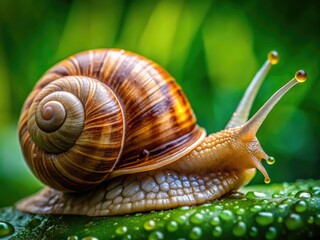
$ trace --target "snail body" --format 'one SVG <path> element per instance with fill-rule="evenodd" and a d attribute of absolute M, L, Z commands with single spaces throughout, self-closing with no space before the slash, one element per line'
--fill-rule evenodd
<path fill-rule="evenodd" d="M 224 130 L 207 136 L 204 130 L 196 124 L 196 118 L 187 99 L 179 86 L 163 68 L 149 60 L 136 54 L 116 49 L 102 49 L 79 53 L 55 65 L 41 78 L 25 102 L 19 122 L 19 135 L 22 151 L 28 165 L 37 178 L 48 186 L 39 193 L 18 203 L 16 207 L 21 210 L 36 213 L 99 215 L 115 215 L 154 210 L 173 208 L 178 206 L 198 204 L 218 198 L 246 184 L 254 176 L 256 167 L 265 177 L 265 183 L 270 181 L 267 173 L 260 161 L 269 157 L 262 149 L 255 135 L 266 116 L 279 99 L 294 85 L 299 81 L 304 81 L 306 75 L 303 71 L 270 98 L 268 102 L 247 122 L 248 116 L 255 95 L 266 73 L 279 58 L 276 52 L 271 53 L 267 61 L 250 85 L 235 113 Z"/>

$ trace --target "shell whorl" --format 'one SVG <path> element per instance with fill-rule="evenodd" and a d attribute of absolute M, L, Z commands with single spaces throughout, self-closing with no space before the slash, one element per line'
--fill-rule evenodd
<path fill-rule="evenodd" d="M 69 76 L 60 78 L 45 86 L 36 96 L 31 106 L 27 117 L 28 121 L 28 131 L 23 133 L 23 151 L 30 167 L 38 178 L 53 188 L 65 191 L 77 191 L 91 188 L 106 179 L 118 160 L 122 149 L 124 133 L 123 126 L 124 125 L 121 107 L 116 97 L 108 87 L 97 80 L 81 76 L 74 77 Z"/>
<path fill-rule="evenodd" d="M 191 107 L 180 87 L 164 69 L 155 63 L 136 54 L 116 49 L 102 49 L 83 52 L 70 57 L 51 68 L 39 81 L 25 103 L 19 123 L 19 135 L 24 155 L 30 167 L 38 178 L 50 186 L 59 190 L 69 191 L 85 190 L 106 179 L 120 175 L 151 170 L 164 166 L 178 159 L 196 147 L 205 136 L 205 131 L 197 126 L 195 117 Z M 83 79 L 94 80 L 94 86 L 104 86 L 101 91 L 107 91 L 115 105 L 121 109 L 116 111 L 115 116 L 108 116 L 117 119 L 121 116 L 123 120 L 116 121 L 116 127 L 112 128 L 112 135 L 108 138 L 116 139 L 116 143 L 99 144 L 100 138 L 107 138 L 101 129 L 102 125 L 110 126 L 106 119 L 90 114 L 91 106 L 88 111 L 87 100 L 98 95 L 89 90 L 85 101 L 78 95 L 85 95 L 78 85 Z M 77 96 L 75 102 L 71 104 L 68 99 L 65 103 L 61 85 L 62 81 L 66 85 L 72 84 L 72 94 Z M 37 163 L 39 158 L 47 162 L 58 173 L 59 185 L 56 180 L 46 180 L 55 176 L 48 167 Z M 76 153 L 84 151 L 87 142 L 90 150 L 78 158 L 68 154 L 73 148 Z M 64 174 L 76 173 L 82 169 L 86 170 L 77 177 L 72 176 L 66 181 Z M 67 122 L 78 125 L 78 129 L 84 128 L 80 132 L 68 129 Z M 66 156 L 66 161 L 58 165 L 52 165 L 62 155 Z M 89 129 L 95 134 L 85 137 L 84 132 Z M 97 157 L 93 157 L 88 167 L 85 163 L 97 152 Z M 113 129 L 120 129 L 120 125 L 124 125 L 120 133 L 114 133 Z M 69 112 L 71 107 L 78 105 L 77 111 Z M 84 120 L 83 126 L 79 123 L 83 112 Z M 75 120 L 68 120 L 69 115 L 74 115 Z M 67 138 L 63 140 L 51 140 L 60 137 Z M 33 130 L 35 123 L 41 127 Z M 40 109 L 36 110 L 34 105 L 40 105 Z M 113 162 L 109 159 L 112 154 L 114 158 Z M 98 114 L 100 105 L 96 104 Z M 89 172 L 93 173 L 93 177 L 89 177 Z M 59 102 L 52 96 L 60 98 Z M 30 137 L 31 132 L 36 137 Z M 64 181 L 68 183 L 59 186 Z M 44 97 L 37 97 L 40 93 Z M 99 162 L 105 158 L 109 160 Z M 123 143 L 120 147 L 117 142 Z M 49 90 L 54 86 L 55 90 Z M 60 149 L 65 153 L 60 153 Z M 93 149 L 97 146 L 98 150 Z"/>
<path fill-rule="evenodd" d="M 42 90 L 35 99 L 28 114 L 28 127 L 30 135 L 37 146 L 41 149 L 49 153 L 60 153 L 65 151 L 72 147 L 79 137 L 83 129 L 85 115 L 84 108 L 80 99 L 72 93 L 68 92 L 63 89 L 63 91 L 57 91 L 55 90 L 57 86 L 54 82 Z M 65 78 L 64 81 L 56 80 L 58 84 L 63 84 L 70 79 Z"/>

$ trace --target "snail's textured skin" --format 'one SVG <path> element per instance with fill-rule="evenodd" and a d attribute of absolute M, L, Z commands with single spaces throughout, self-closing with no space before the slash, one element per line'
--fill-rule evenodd
<path fill-rule="evenodd" d="M 112 179 L 107 184 L 103 184 L 88 192 L 77 195 L 65 194 L 52 189 L 46 188 L 41 191 L 38 195 L 22 202 L 17 209 L 24 209 L 28 208 L 31 212 L 41 213 L 68 214 L 75 214 L 95 216 L 108 215 L 120 215 L 135 212 L 142 212 L 154 210 L 158 210 L 203 203 L 218 198 L 234 189 L 238 189 L 242 185 L 248 180 L 248 176 L 254 175 L 254 170 L 243 172 L 232 171 L 228 172 L 215 172 L 203 175 L 195 174 L 184 174 L 169 170 L 165 170 L 152 171 L 144 173 L 127 175 Z"/>

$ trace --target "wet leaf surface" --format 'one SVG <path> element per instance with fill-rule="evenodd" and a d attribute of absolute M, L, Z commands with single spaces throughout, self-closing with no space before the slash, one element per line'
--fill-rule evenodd
<path fill-rule="evenodd" d="M 184 207 L 172 210 L 113 217 L 98 217 L 55 215 L 38 215 L 23 213 L 12 208 L 6 208 L 0 209 L 0 239 L 81 239 L 85 240 L 106 239 L 210 239 L 214 238 L 229 239 L 320 239 L 320 180 L 301 180 L 294 183 L 289 183 L 249 186 L 222 199 L 198 206 Z"/>

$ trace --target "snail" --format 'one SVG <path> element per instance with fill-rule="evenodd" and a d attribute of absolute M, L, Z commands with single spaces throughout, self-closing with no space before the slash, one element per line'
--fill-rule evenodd
<path fill-rule="evenodd" d="M 157 64 L 139 55 L 119 49 L 100 49 L 82 52 L 68 58 L 49 69 L 36 85 L 24 104 L 18 126 L 21 148 L 27 164 L 36 177 L 47 186 L 37 194 L 20 201 L 16 204 L 16 208 L 22 211 L 45 214 L 72 214 L 98 216 L 117 215 L 174 208 L 181 206 L 199 204 L 219 198 L 247 184 L 254 176 L 257 168 L 263 175 L 266 183 L 271 182 L 268 174 L 261 162 L 262 158 L 273 163 L 273 158 L 268 156 L 259 144 L 256 134 L 263 121 L 274 106 L 287 91 L 298 82 L 305 82 L 307 75 L 303 70 L 299 70 L 291 80 L 279 90 L 248 120 L 250 109 L 260 86 L 271 66 L 278 62 L 279 58 L 277 51 L 271 51 L 265 63 L 251 82 L 237 108 L 224 130 L 207 135 L 204 129 L 198 126 L 192 109 L 181 88 L 169 74 Z"/>

